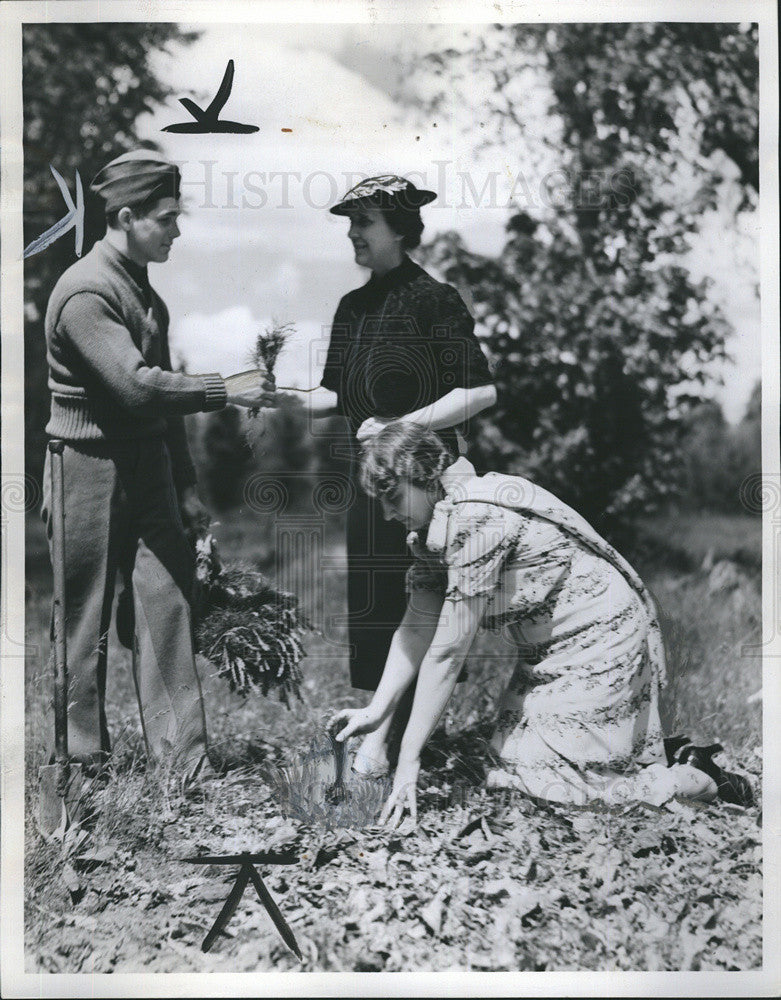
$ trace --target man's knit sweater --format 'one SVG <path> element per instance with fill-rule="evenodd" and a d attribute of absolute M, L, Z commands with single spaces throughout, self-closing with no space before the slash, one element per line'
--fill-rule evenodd
<path fill-rule="evenodd" d="M 226 386 L 220 374 L 190 375 L 172 372 L 168 340 L 168 310 L 149 284 L 146 269 L 131 262 L 105 238 L 61 276 L 50 297 L 45 322 L 52 410 L 46 433 L 74 442 L 116 442 L 164 435 L 170 450 L 176 486 L 181 487 L 196 480 L 181 415 L 219 409 L 226 405 Z"/>

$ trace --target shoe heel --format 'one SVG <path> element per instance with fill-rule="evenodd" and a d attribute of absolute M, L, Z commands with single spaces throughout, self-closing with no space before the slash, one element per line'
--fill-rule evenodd
<path fill-rule="evenodd" d="M 719 798 L 723 801 L 745 807 L 753 806 L 754 800 L 753 789 L 748 780 L 741 775 L 731 772 L 727 772 L 713 761 L 713 755 L 723 751 L 723 746 L 717 742 L 704 747 L 698 747 L 690 745 L 684 747 L 680 754 L 679 762 L 689 764 L 708 774 L 716 784 Z"/>
<path fill-rule="evenodd" d="M 667 766 L 670 767 L 678 762 L 675 755 L 684 747 L 690 743 L 690 737 L 681 735 L 667 738 L 663 740 L 664 749 L 667 761 Z"/>
<path fill-rule="evenodd" d="M 678 763 L 688 763 L 709 773 L 709 767 L 718 768 L 717 764 L 713 763 L 712 758 L 715 754 L 723 751 L 723 746 L 717 742 L 706 746 L 697 746 L 690 744 L 683 748 L 678 759 Z"/>

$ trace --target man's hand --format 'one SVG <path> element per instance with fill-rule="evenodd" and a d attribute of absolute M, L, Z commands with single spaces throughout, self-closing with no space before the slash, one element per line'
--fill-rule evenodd
<path fill-rule="evenodd" d="M 211 516 L 201 500 L 196 487 L 192 485 L 185 488 L 180 495 L 180 510 L 184 526 L 187 532 L 197 537 L 205 533 L 211 521 Z"/>
<path fill-rule="evenodd" d="M 230 376 L 225 379 L 228 403 L 254 409 L 261 408 L 272 408 L 275 404 L 276 383 L 273 375 L 258 369 L 248 371 Z"/>
<path fill-rule="evenodd" d="M 356 433 L 357 440 L 360 442 L 368 441 L 375 436 L 389 424 L 399 418 L 383 417 L 372 417 L 365 420 L 359 427 Z"/>
<path fill-rule="evenodd" d="M 380 825 L 386 824 L 390 830 L 396 829 L 402 822 L 405 809 L 409 811 L 413 825 L 417 823 L 417 804 L 416 799 L 417 783 L 420 767 L 420 760 L 404 761 L 400 758 L 398 762 L 393 785 L 390 795 L 383 808 L 378 821 Z"/>

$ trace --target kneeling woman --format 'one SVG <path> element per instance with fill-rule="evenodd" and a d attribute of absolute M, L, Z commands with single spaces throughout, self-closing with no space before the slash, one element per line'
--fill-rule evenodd
<path fill-rule="evenodd" d="M 582 517 L 548 492 L 523 478 L 492 473 L 479 477 L 467 459 L 454 457 L 436 434 L 413 424 L 395 423 L 382 430 L 365 448 L 361 472 L 364 489 L 381 500 L 385 517 L 405 523 L 415 558 L 407 576 L 408 608 L 395 634 L 380 684 L 367 708 L 338 710 L 331 724 L 339 740 L 365 732 L 360 754 L 367 759 L 382 755 L 374 736 L 417 675 L 412 711 L 403 737 L 393 788 L 383 814 L 398 822 L 406 806 L 416 815 L 415 791 L 422 750 L 452 694 L 460 670 L 481 622 L 501 633 L 503 648 L 508 643 L 516 663 L 499 714 L 493 744 L 500 765 L 488 774 L 489 786 L 515 788 L 536 798 L 576 804 L 641 799 L 659 804 L 675 794 L 712 800 L 729 781 L 726 796 L 749 805 L 752 793 L 743 779 L 723 773 L 701 749 L 663 740 L 658 703 L 665 670 L 663 645 L 653 601 L 634 570 Z"/>

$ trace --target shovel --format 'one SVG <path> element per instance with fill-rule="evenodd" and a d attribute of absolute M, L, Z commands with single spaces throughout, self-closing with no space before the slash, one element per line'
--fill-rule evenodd
<path fill-rule="evenodd" d="M 325 795 L 327 801 L 334 805 L 338 805 L 350 798 L 350 793 L 344 785 L 343 774 L 346 762 L 346 743 L 337 741 L 333 732 L 329 729 L 327 733 L 334 754 L 335 772 L 335 782 L 327 788 Z"/>
<path fill-rule="evenodd" d="M 78 822 L 84 782 L 81 765 L 69 762 L 67 724 L 68 684 L 64 594 L 65 589 L 64 494 L 63 455 L 64 441 L 52 440 L 49 444 L 51 467 L 52 560 L 53 570 L 53 647 L 54 683 L 55 763 L 40 767 L 40 827 L 44 836 L 50 836 L 56 832 Z"/>

